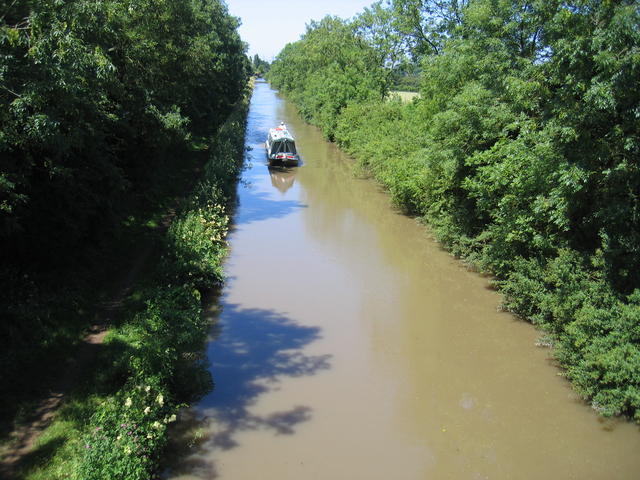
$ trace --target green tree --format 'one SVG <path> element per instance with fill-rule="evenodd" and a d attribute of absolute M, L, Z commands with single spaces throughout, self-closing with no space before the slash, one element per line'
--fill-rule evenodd
<path fill-rule="evenodd" d="M 453 35 L 456 28 L 462 24 L 464 10 L 469 0 L 391 0 L 390 3 L 394 13 L 395 29 L 405 37 L 408 47 L 415 58 L 430 54 L 439 54 L 447 38 Z"/>
<path fill-rule="evenodd" d="M 318 22 L 312 21 L 307 27 L 307 31 L 300 41 L 287 45 L 272 64 L 268 77 L 275 86 L 291 97 L 299 104 L 302 115 L 308 120 L 322 128 L 328 138 L 333 138 L 337 124 L 337 118 L 342 109 L 352 102 L 361 102 L 374 98 L 383 98 L 386 93 L 387 83 L 382 63 L 383 59 L 374 48 L 367 44 L 365 40 L 356 34 L 353 25 L 337 18 L 328 16 Z"/>
<path fill-rule="evenodd" d="M 270 68 L 270 63 L 266 61 L 261 59 L 258 54 L 255 54 L 251 61 L 252 63 L 253 74 L 261 77 L 267 74 Z"/>
<path fill-rule="evenodd" d="M 13 0 L 0 4 L 0 240 L 0 302 L 3 312 L 0 328 L 0 373 L 4 384 L 10 384 L 7 374 L 16 380 L 20 362 L 46 354 L 79 306 L 73 288 L 74 276 L 65 274 L 84 263 L 89 254 L 108 242 L 136 204 L 150 195 L 157 170 L 162 170 L 170 153 L 185 152 L 194 138 L 204 141 L 222 124 L 245 91 L 249 65 L 237 30 L 238 20 L 230 16 L 221 0 L 184 1 L 180 0 L 73 0 Z"/>

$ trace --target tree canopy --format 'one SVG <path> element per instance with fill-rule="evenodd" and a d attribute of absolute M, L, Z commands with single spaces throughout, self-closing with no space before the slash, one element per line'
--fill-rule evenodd
<path fill-rule="evenodd" d="M 333 138 L 339 112 L 349 103 L 382 98 L 386 92 L 385 73 L 382 67 L 380 53 L 356 33 L 353 25 L 336 17 L 328 16 L 318 22 L 312 21 L 307 27 L 307 31 L 300 41 L 288 44 L 278 55 L 273 63 L 268 77 L 275 86 L 290 95 L 298 105 L 303 116 L 323 129 L 329 138 Z"/>
<path fill-rule="evenodd" d="M 87 305 L 94 296 L 83 280 L 107 276 L 103 271 L 90 272 L 89 265 L 98 265 L 98 270 L 108 270 L 105 259 L 114 258 L 113 246 L 134 222 L 136 214 L 154 203 L 159 181 L 180 174 L 191 150 L 204 148 L 246 92 L 249 67 L 244 44 L 237 33 L 238 20 L 228 14 L 226 5 L 220 0 L 14 0 L 0 2 L 0 234 L 0 380 L 20 395 L 37 383 L 23 372 L 44 370 L 38 361 L 67 349 L 88 323 Z M 8 387 L 0 402 L 4 413 L 10 396 Z"/>
<path fill-rule="evenodd" d="M 257 54 L 251 59 L 251 63 L 253 70 L 254 75 L 261 77 L 265 75 L 269 71 L 270 67 L 270 63 L 268 61 L 261 59 Z"/>
<path fill-rule="evenodd" d="M 0 120 L 3 126 L 0 135 L 0 233 L 3 263 L 40 254 L 46 259 L 58 250 L 71 248 L 95 234 L 115 211 L 123 193 L 138 189 L 160 153 L 171 143 L 195 135 L 207 135 L 221 122 L 244 89 L 247 66 L 243 45 L 236 31 L 237 20 L 229 16 L 225 5 L 218 0 L 196 1 L 161 0 L 43 1 L 17 0 L 4 3 L 0 10 Z"/>

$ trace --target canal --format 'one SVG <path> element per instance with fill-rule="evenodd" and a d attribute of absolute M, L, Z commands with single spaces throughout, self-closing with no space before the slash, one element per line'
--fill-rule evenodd
<path fill-rule="evenodd" d="M 175 440 L 184 448 L 166 477 L 174 479 L 270 480 L 531 479 L 640 479 L 640 430 L 631 423 L 602 419 L 575 394 L 552 361 L 550 350 L 535 346 L 539 335 L 531 325 L 499 310 L 500 298 L 484 277 L 470 271 L 440 248 L 417 222 L 396 212 L 375 182 L 354 175 L 353 162 L 298 117 L 294 109 L 265 83 L 257 83 L 250 108 L 246 141 L 250 159 L 239 188 L 239 204 L 230 238 L 231 252 L 226 265 L 228 280 L 214 315 L 217 319 L 207 351 L 216 388 L 182 417 Z M 269 128 L 284 120 L 295 137 L 303 162 L 298 168 L 269 170 L 262 145 Z"/>

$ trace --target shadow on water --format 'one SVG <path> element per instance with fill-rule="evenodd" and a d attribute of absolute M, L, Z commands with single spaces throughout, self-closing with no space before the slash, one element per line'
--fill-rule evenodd
<path fill-rule="evenodd" d="M 197 408 L 184 412 L 172 435 L 176 460 L 168 462 L 172 465 L 169 477 L 181 474 L 188 474 L 197 478 L 217 478 L 216 467 L 213 459 L 216 450 L 226 451 L 239 446 L 238 434 L 261 430 L 270 432 L 274 435 L 294 435 L 298 425 L 312 419 L 312 409 L 306 406 L 295 405 L 288 409 L 260 415 L 250 411 L 262 395 L 277 389 L 281 381 L 288 378 L 311 376 L 330 368 L 330 355 L 308 355 L 303 352 L 304 347 L 321 338 L 321 328 L 298 325 L 294 320 L 271 310 L 245 309 L 233 304 L 224 304 L 222 327 L 214 327 L 213 336 L 215 340 L 210 343 L 208 354 L 215 383 L 215 389 L 200 402 Z"/>

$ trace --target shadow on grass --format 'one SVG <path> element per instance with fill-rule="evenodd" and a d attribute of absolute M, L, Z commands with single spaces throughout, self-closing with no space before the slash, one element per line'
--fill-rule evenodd
<path fill-rule="evenodd" d="M 174 458 L 170 459 L 171 471 L 166 474 L 169 479 L 172 475 L 187 474 L 197 478 L 217 478 L 215 459 L 216 452 L 229 450 L 240 446 L 239 434 L 255 431 L 266 431 L 274 435 L 295 435 L 297 426 L 312 419 L 312 408 L 295 404 L 291 408 L 266 414 L 257 414 L 252 409 L 262 396 L 278 389 L 281 382 L 287 379 L 315 375 L 330 368 L 330 355 L 308 355 L 303 351 L 308 345 L 321 338 L 321 329 L 297 324 L 294 320 L 271 310 L 245 309 L 233 304 L 226 304 L 214 337 L 208 348 L 208 355 L 215 384 L 213 392 L 203 398 L 197 407 L 183 413 L 180 421 L 172 433 L 172 449 L 177 448 Z"/>
<path fill-rule="evenodd" d="M 46 466 L 62 447 L 63 447 L 67 440 L 62 436 L 56 436 L 36 446 L 23 456 L 13 465 L 9 468 L 7 467 L 0 469 L 0 474 L 1 478 L 22 478 L 28 474 L 32 470 Z"/>

